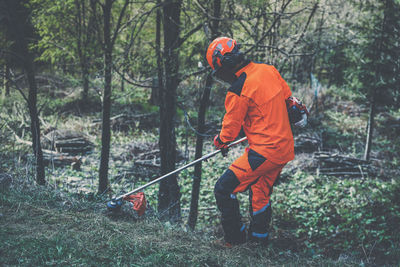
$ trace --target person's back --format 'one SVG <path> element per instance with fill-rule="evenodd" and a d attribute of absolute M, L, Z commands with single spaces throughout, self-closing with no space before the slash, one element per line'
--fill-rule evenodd
<path fill-rule="evenodd" d="M 250 148 L 274 162 L 279 164 L 287 162 L 294 158 L 294 146 L 293 137 L 288 117 L 285 99 L 291 96 L 291 92 L 287 84 L 282 78 L 274 66 L 251 62 L 235 74 L 240 78 L 231 86 L 238 92 L 240 91 L 240 97 L 248 98 L 248 106 L 247 113 L 244 120 L 243 129 L 248 139 Z M 241 91 L 237 89 L 241 87 Z M 225 123 L 228 127 L 229 123 Z"/>

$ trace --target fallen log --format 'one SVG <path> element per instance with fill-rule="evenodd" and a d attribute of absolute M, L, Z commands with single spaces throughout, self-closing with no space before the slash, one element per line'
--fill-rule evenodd
<path fill-rule="evenodd" d="M 61 153 L 45 150 L 47 151 L 43 151 L 43 157 L 44 163 L 47 165 L 62 166 L 70 165 L 72 169 L 76 170 L 80 170 L 80 168 L 82 164 L 81 157 L 73 156 L 69 156 L 69 155 L 65 153 Z"/>
<path fill-rule="evenodd" d="M 70 165 L 72 169 L 76 170 L 80 170 L 80 168 L 82 164 L 81 157 L 71 156 L 70 155 L 66 153 L 62 153 L 55 151 L 46 149 L 42 149 L 43 155 L 43 160 L 45 165 L 49 165 L 51 164 L 55 166 L 63 166 Z M 23 144 L 27 145 L 32 146 L 32 142 L 30 141 L 24 140 L 14 133 L 15 138 L 17 142 Z"/>
<path fill-rule="evenodd" d="M 91 151 L 94 147 L 93 143 L 89 141 L 87 137 L 83 133 L 67 130 L 53 130 L 42 137 L 42 142 L 45 148 L 53 150 L 54 148 L 58 152 L 64 153 L 79 154 L 85 153 Z"/>

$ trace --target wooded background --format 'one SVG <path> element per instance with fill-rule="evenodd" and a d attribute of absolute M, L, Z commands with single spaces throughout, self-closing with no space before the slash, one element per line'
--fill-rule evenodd
<path fill-rule="evenodd" d="M 293 162 L 293 167 L 318 176 L 351 177 L 364 180 L 384 179 L 381 181 L 399 180 L 400 74 L 400 1 L 396 0 L 255 0 L 160 0 L 154 1 L 110 0 L 0 0 L 0 61 L 2 82 L 0 124 L 3 164 L 0 171 L 10 173 L 21 167 L 21 162 L 30 166 L 29 170 L 38 184 L 59 185 L 73 176 L 92 179 L 91 185 L 85 194 L 112 195 L 127 191 L 141 182 L 140 175 L 148 175 L 147 179 L 176 169 L 179 163 L 201 157 L 203 149 L 210 150 L 211 139 L 218 132 L 222 118 L 225 88 L 213 81 L 205 57 L 207 45 L 219 35 L 235 38 L 248 58 L 276 66 L 292 89 L 293 94 L 304 101 L 311 111 L 309 129 L 302 131 L 295 130 L 297 152 L 308 153 L 305 160 L 312 159 L 312 167 Z M 186 173 L 192 186 L 182 187 L 176 175 L 160 182 L 156 204 L 160 219 L 181 222 L 183 216 L 193 230 L 198 220 L 199 200 L 203 173 L 216 182 L 218 170 L 204 169 L 204 163 L 196 165 L 194 172 Z M 182 197 L 186 202 L 187 216 L 182 214 Z M 283 175 L 289 177 L 297 171 L 291 171 Z M 398 212 L 392 221 L 399 223 Z"/>

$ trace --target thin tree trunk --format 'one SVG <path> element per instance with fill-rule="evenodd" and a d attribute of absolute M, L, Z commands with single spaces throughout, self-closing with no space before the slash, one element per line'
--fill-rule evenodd
<path fill-rule="evenodd" d="M 369 116 L 367 130 L 366 146 L 365 147 L 364 160 L 369 160 L 370 156 L 371 147 L 372 143 L 372 139 L 374 127 L 375 106 L 375 97 L 373 97 L 370 104 L 369 112 Z"/>
<path fill-rule="evenodd" d="M 88 67 L 86 62 L 82 67 L 82 80 L 83 84 L 82 99 L 84 101 L 84 105 L 88 97 L 89 87 L 89 72 Z"/>
<path fill-rule="evenodd" d="M 105 0 L 104 4 L 101 4 L 103 11 L 103 34 L 104 44 L 103 48 L 104 52 L 104 87 L 103 96 L 102 119 L 102 141 L 101 156 L 99 174 L 99 185 L 98 192 L 103 193 L 108 189 L 109 182 L 108 180 L 109 158 L 111 138 L 110 117 L 111 111 L 112 78 L 112 61 L 113 49 L 115 42 L 120 30 L 125 12 L 129 3 L 129 0 L 125 0 L 124 4 L 120 12 L 116 24 L 112 33 L 112 26 L 111 22 L 112 14 L 112 7 L 116 0 Z M 96 2 L 92 2 L 92 9 L 96 9 Z"/>
<path fill-rule="evenodd" d="M 33 62 L 26 62 L 25 67 L 25 74 L 27 78 L 29 86 L 28 104 L 29 108 L 29 112 L 31 120 L 32 143 L 32 147 L 35 155 L 36 161 L 36 180 L 38 184 L 43 185 L 45 184 L 45 171 L 43 159 L 43 154 L 41 146 L 40 137 L 40 124 L 38 115 L 37 104 L 37 87 L 35 79 L 35 75 L 33 66 Z"/>
<path fill-rule="evenodd" d="M 102 128 L 102 140 L 101 157 L 99 175 L 99 185 L 98 192 L 102 193 L 106 191 L 108 187 L 108 178 L 110 143 L 111 138 L 110 119 L 111 101 L 111 97 L 112 53 L 112 45 L 110 31 L 111 33 L 111 11 L 113 0 L 106 0 L 103 8 L 104 30 L 104 71 L 105 81 L 103 97 Z"/>
<path fill-rule="evenodd" d="M 376 63 L 375 66 L 375 75 L 376 79 L 375 85 L 372 89 L 371 96 L 369 112 L 369 116 L 367 130 L 367 136 L 365 149 L 364 154 L 364 160 L 370 160 L 370 154 L 372 145 L 372 141 L 374 128 L 374 121 L 376 113 L 376 104 L 377 93 L 381 88 L 377 87 L 380 80 L 384 80 L 382 76 L 382 71 Z M 382 51 L 384 35 L 386 26 L 387 16 L 386 14 L 388 6 L 388 1 L 385 1 L 384 5 L 384 9 L 383 18 L 380 27 L 380 32 L 381 38 L 378 39 L 378 48 L 377 50 L 378 56 L 376 57 L 381 58 L 382 56 Z"/>
<path fill-rule="evenodd" d="M 121 83 L 120 88 L 121 92 L 124 92 L 125 90 L 125 84 L 124 79 L 126 71 L 124 67 L 123 73 L 122 71 Z"/>
<path fill-rule="evenodd" d="M 29 14 L 21 1 L 9 0 L 4 2 L 5 8 L 7 31 L 13 41 L 17 51 L 17 55 L 14 60 L 19 63 L 24 70 L 28 82 L 29 88 L 28 98 L 24 97 L 27 101 L 31 122 L 32 142 L 32 146 L 36 161 L 36 182 L 41 185 L 45 185 L 45 173 L 43 161 L 43 155 L 40 140 L 40 124 L 38 116 L 37 103 L 37 87 L 35 77 L 34 59 L 33 55 L 29 50 L 27 40 L 31 37 L 26 33 L 29 33 L 32 27 L 29 18 Z"/>
<path fill-rule="evenodd" d="M 88 78 L 88 70 L 86 54 L 84 50 L 86 48 L 83 43 L 83 39 L 87 37 L 83 31 L 84 26 L 85 22 L 85 1 L 75 0 L 75 5 L 77 14 L 76 15 L 77 22 L 75 23 L 76 27 L 77 37 L 77 53 L 79 57 L 80 64 L 82 77 L 82 82 L 83 90 L 81 96 L 83 101 L 87 100 L 88 92 L 88 85 L 89 87 Z"/>
<path fill-rule="evenodd" d="M 370 158 L 370 153 L 372 144 L 372 140 L 374 127 L 374 119 L 376 111 L 376 89 L 374 89 L 374 91 L 372 95 L 369 110 L 369 116 L 367 130 L 366 146 L 365 147 L 364 160 L 369 160 Z"/>
<path fill-rule="evenodd" d="M 164 174 L 175 169 L 176 155 L 175 119 L 176 115 L 176 90 L 179 83 L 178 70 L 179 72 L 179 54 L 178 47 L 180 31 L 180 21 L 181 1 L 175 0 L 164 1 L 163 10 L 164 46 L 164 60 L 165 86 L 163 86 L 162 96 L 160 106 L 160 137 L 159 142 L 161 158 L 161 172 Z M 161 219 L 168 219 L 173 222 L 177 222 L 181 220 L 180 198 L 180 191 L 176 175 L 173 175 L 160 183 L 158 198 L 158 209 Z"/>
<path fill-rule="evenodd" d="M 83 104 L 86 104 L 89 92 L 89 82 L 90 62 L 90 58 L 94 56 L 92 55 L 94 52 L 92 48 L 94 44 L 94 27 L 96 14 L 88 11 L 87 0 L 75 0 L 76 14 L 76 28 L 77 36 L 74 40 L 76 43 L 76 52 L 78 55 L 81 69 L 82 77 L 81 75 L 83 89 L 81 95 L 81 99 L 83 100 Z M 95 5 L 95 1 L 90 5 Z M 89 13 L 89 19 L 86 18 Z"/>
<path fill-rule="evenodd" d="M 6 97 L 7 96 L 9 96 L 10 92 L 10 69 L 8 63 L 6 62 L 4 66 L 4 75 L 3 84 Z"/>
<path fill-rule="evenodd" d="M 188 224 L 191 229 L 195 228 L 198 216 L 198 203 L 199 199 L 200 187 L 202 175 L 202 164 L 200 161 L 195 167 L 193 178 L 191 197 L 190 214 L 189 212 Z M 200 133 L 205 133 L 205 119 L 211 88 L 212 83 L 212 79 L 211 74 L 208 74 L 206 80 L 205 88 L 201 99 L 198 117 L 198 127 L 197 131 Z M 203 151 L 203 141 L 204 137 L 200 135 L 197 135 L 196 146 L 195 159 L 202 157 Z"/>
<path fill-rule="evenodd" d="M 193 178 L 191 197 L 191 202 L 189 216 L 188 220 L 188 224 L 191 229 L 195 229 L 197 221 L 198 215 L 198 205 L 200 189 L 202 174 L 202 164 L 200 161 L 195 167 Z M 207 76 L 204 90 L 200 104 L 198 116 L 198 127 L 197 131 L 200 133 L 205 133 L 205 121 L 212 83 L 213 82 L 212 77 L 210 72 Z M 197 135 L 196 146 L 195 159 L 202 157 L 203 151 L 203 136 Z M 211 22 L 211 33 L 212 39 L 216 38 L 219 34 L 219 21 L 220 20 L 216 19 Z M 221 5 L 221 0 L 214 0 L 214 4 L 213 9 L 214 10 L 213 17 L 218 18 L 220 17 Z"/>
<path fill-rule="evenodd" d="M 155 105 L 159 105 L 160 107 L 160 101 L 161 93 L 163 90 L 163 68 L 161 46 L 161 15 L 162 17 L 161 11 L 161 7 L 158 7 L 156 13 L 156 37 L 155 35 L 156 43 L 156 47 L 157 69 L 157 81 L 152 83 L 154 87 L 152 89 L 150 103 Z M 157 4 L 160 5 L 161 0 L 157 0 Z"/>

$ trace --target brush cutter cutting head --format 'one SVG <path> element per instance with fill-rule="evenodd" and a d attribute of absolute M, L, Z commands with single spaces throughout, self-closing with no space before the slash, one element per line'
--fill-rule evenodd
<path fill-rule="evenodd" d="M 123 203 L 124 202 L 120 199 L 118 200 L 114 199 L 112 200 L 107 202 L 107 209 L 110 211 L 115 212 L 120 210 Z"/>
<path fill-rule="evenodd" d="M 137 212 L 138 215 L 141 216 L 143 215 L 146 209 L 147 202 L 145 196 L 143 192 L 138 192 L 140 193 L 128 195 L 121 198 L 111 200 L 111 201 L 107 202 L 107 207 L 109 211 L 114 212 L 118 212 L 121 208 L 123 204 L 123 201 L 127 201 L 131 203 L 132 209 Z"/>

